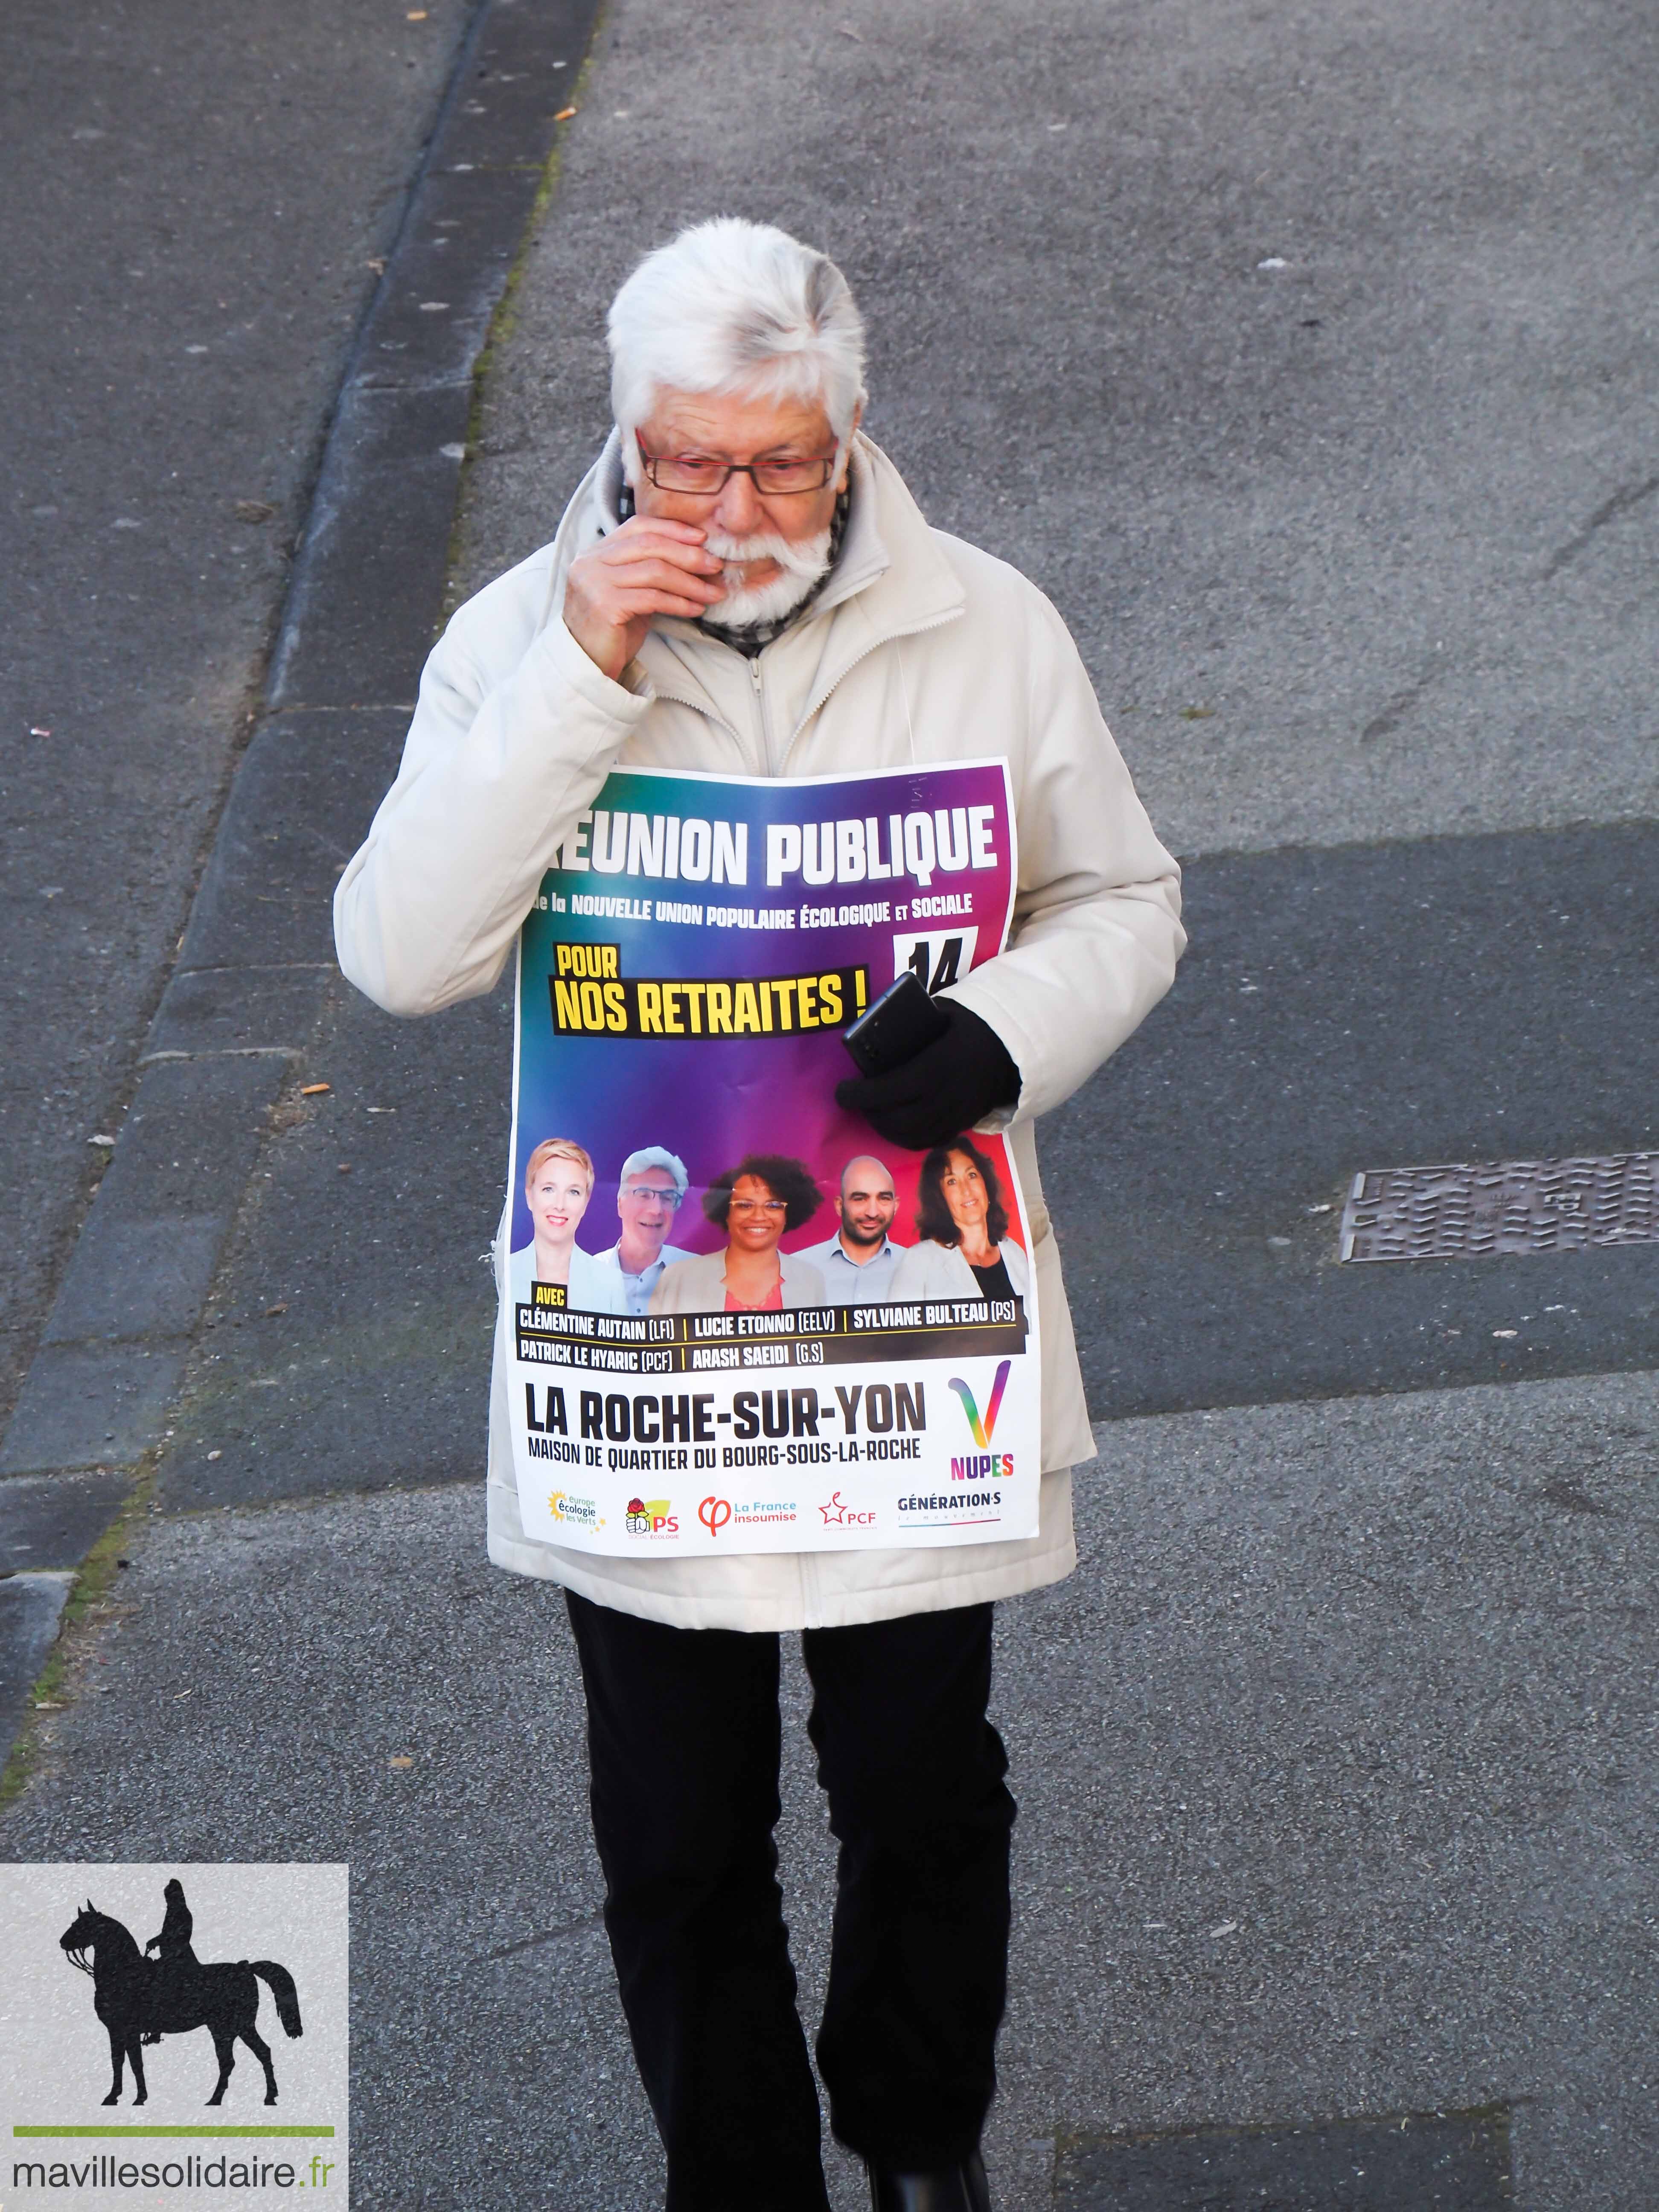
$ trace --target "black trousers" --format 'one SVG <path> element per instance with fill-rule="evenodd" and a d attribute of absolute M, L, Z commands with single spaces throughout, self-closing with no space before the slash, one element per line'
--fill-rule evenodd
<path fill-rule="evenodd" d="M 826 2212 L 817 2099 L 794 1996 L 773 1832 L 780 1811 L 779 1638 L 774 1634 L 672 1629 L 568 1596 L 587 1698 L 594 1833 L 607 1885 L 605 1920 L 637 2063 L 668 2154 L 667 2212 Z M 1002 1742 L 986 1717 L 991 1678 L 992 1607 L 985 1605 L 803 1635 L 813 1699 L 809 1729 L 840 1850 L 829 1990 L 816 2050 L 836 2135 L 859 2155 L 904 2171 L 953 2165 L 976 2144 L 994 2087 L 994 2042 L 1004 2006 L 1009 1917 L 1009 1838 L 1015 1814 Z"/>

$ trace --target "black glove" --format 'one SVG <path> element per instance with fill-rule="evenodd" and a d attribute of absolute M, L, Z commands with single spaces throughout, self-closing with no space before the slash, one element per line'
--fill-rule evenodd
<path fill-rule="evenodd" d="M 842 1108 L 864 1116 L 884 1139 L 910 1150 L 921 1150 L 963 1133 L 997 1107 L 1014 1103 L 1022 1085 L 1018 1069 L 1000 1038 L 984 1020 L 959 1002 L 943 997 L 934 1001 L 951 1022 L 945 1033 L 899 1066 L 874 1078 L 853 1077 L 837 1084 L 835 1096 Z"/>

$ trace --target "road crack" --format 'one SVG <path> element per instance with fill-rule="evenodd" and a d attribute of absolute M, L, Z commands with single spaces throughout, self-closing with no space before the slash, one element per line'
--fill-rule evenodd
<path fill-rule="evenodd" d="M 1540 580 L 1551 580 L 1583 552 L 1601 529 L 1659 489 L 1659 474 L 1654 474 L 1638 484 L 1627 485 L 1617 490 L 1595 511 L 1588 521 L 1551 556 L 1541 574 Z"/>

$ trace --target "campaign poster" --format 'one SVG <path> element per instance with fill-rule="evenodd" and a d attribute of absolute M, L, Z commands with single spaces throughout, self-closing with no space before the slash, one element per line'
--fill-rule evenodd
<path fill-rule="evenodd" d="M 933 994 L 1005 946 L 1017 878 L 1014 820 L 1006 763 L 982 761 L 823 779 L 730 779 L 678 771 L 616 771 L 558 853 L 520 935 L 517 984 L 514 1105 L 501 1312 L 521 1516 L 527 1534 L 570 1549 L 660 1555 L 953 1545 L 1030 1537 L 1038 1529 L 1040 1358 L 1029 1223 L 1010 1151 L 1000 1137 L 969 1131 L 925 1154 L 892 1146 L 835 1102 L 836 1084 L 855 1072 L 842 1032 L 907 969 Z"/>

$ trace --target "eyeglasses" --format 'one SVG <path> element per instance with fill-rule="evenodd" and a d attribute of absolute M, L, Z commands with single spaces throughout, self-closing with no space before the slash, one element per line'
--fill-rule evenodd
<path fill-rule="evenodd" d="M 640 1201 L 661 1202 L 677 1209 L 681 1203 L 683 1195 L 677 1188 L 634 1185 L 624 1188 L 618 1194 L 622 1199 Z"/>
<path fill-rule="evenodd" d="M 646 474 L 654 488 L 696 495 L 718 495 L 734 473 L 749 474 L 758 495 L 787 495 L 819 490 L 830 483 L 837 453 L 803 458 L 789 457 L 744 465 L 693 456 L 653 456 L 640 447 Z"/>
<path fill-rule="evenodd" d="M 774 1200 L 763 1201 L 734 1200 L 730 1201 L 728 1210 L 732 1214 L 782 1214 L 787 1212 L 787 1202 Z"/>

